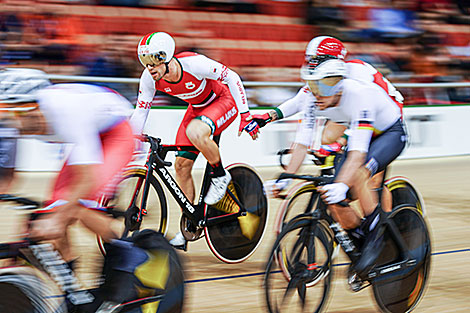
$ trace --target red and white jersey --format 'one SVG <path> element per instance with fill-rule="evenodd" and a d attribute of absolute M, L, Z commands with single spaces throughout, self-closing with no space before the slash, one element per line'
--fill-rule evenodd
<path fill-rule="evenodd" d="M 347 123 L 347 118 L 335 108 L 324 110 L 326 111 L 317 111 L 315 103 L 316 99 L 308 87 L 308 85 L 304 85 L 295 96 L 278 106 L 284 117 L 288 117 L 300 112 L 302 112 L 301 122 L 296 134 L 295 142 L 308 146 L 312 144 L 316 116 L 324 116 L 338 123 Z M 402 112 L 403 97 L 399 91 L 371 65 L 360 60 L 354 60 L 346 62 L 347 74 L 347 78 L 363 82 L 368 82 L 373 83 L 383 89 L 389 97 Z"/>
<path fill-rule="evenodd" d="M 357 59 L 346 61 L 346 64 L 348 75 L 347 77 L 355 80 L 371 82 L 376 84 L 386 91 L 389 96 L 402 108 L 404 99 L 402 95 L 389 80 L 388 80 L 379 72 L 371 65 L 361 60 Z"/>
<path fill-rule="evenodd" d="M 177 82 L 168 82 L 163 79 L 155 82 L 147 68 L 144 70 L 140 79 L 139 94 L 136 109 L 131 119 L 131 123 L 136 134 L 141 133 L 148 115 L 151 104 L 157 90 L 162 91 L 168 94 L 179 98 L 187 102 L 194 107 L 201 107 L 209 105 L 216 99 L 221 96 L 230 93 L 234 100 L 240 112 L 248 112 L 248 106 L 246 94 L 240 78 L 236 73 L 224 65 L 206 57 L 206 56 L 191 52 L 183 52 L 175 56 L 177 62 L 181 65 L 182 71 L 181 79 Z"/>
<path fill-rule="evenodd" d="M 100 134 L 109 130 L 114 126 L 128 119 L 132 112 L 132 106 L 130 102 L 118 93 L 108 88 L 86 84 L 69 84 L 56 84 L 41 90 L 36 94 L 41 111 L 52 128 L 54 141 L 73 144 L 71 152 L 67 162 L 70 165 L 103 163 L 102 145 Z"/>

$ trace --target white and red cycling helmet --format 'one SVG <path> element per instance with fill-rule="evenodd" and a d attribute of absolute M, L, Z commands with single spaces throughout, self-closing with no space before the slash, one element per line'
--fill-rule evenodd
<path fill-rule="evenodd" d="M 337 59 L 344 60 L 347 54 L 347 50 L 341 41 L 333 37 L 329 36 L 319 36 L 312 39 L 307 46 L 305 53 L 305 65 L 314 68 L 324 61 L 331 59 Z"/>
<path fill-rule="evenodd" d="M 347 54 L 347 50 L 344 45 L 341 41 L 333 37 L 329 36 L 319 36 L 312 39 L 307 46 L 305 53 L 306 56 L 315 56 L 328 55 L 340 59 L 345 59 Z"/>
<path fill-rule="evenodd" d="M 148 65 L 153 65 L 151 66 L 159 65 L 164 63 L 168 64 L 174 56 L 175 48 L 175 42 L 173 38 L 168 34 L 164 32 L 154 32 L 146 35 L 140 39 L 137 49 L 139 60 L 144 67 Z"/>

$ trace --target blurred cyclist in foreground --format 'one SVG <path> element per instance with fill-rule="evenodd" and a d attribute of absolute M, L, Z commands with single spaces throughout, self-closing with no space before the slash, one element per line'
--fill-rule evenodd
<path fill-rule="evenodd" d="M 51 241 L 72 270 L 75 257 L 71 250 L 68 235 L 68 227 L 78 221 L 107 242 L 107 256 L 104 267 L 111 285 L 105 283 L 103 298 L 88 304 L 92 307 L 75 312 L 95 312 L 99 307 L 112 307 L 131 297 L 138 297 L 138 288 L 147 288 L 150 292 L 155 288 L 146 286 L 135 277 L 135 270 L 153 258 L 142 249 L 142 242 L 129 243 L 118 239 L 117 221 L 99 211 L 89 209 L 99 209 L 96 200 L 103 194 L 112 195 L 119 180 L 121 171 L 131 159 L 134 149 L 134 137 L 128 118 L 132 111 L 132 106 L 126 99 L 111 89 L 85 84 L 61 84 L 51 85 L 44 73 L 38 70 L 22 69 L 0 69 L 0 102 L 19 112 L 15 117 L 19 122 L 20 133 L 25 133 L 29 128 L 34 127 L 34 131 L 26 132 L 35 135 L 48 135 L 47 139 L 71 145 L 71 151 L 56 180 L 47 206 L 35 212 L 39 217 L 31 222 L 29 237 L 36 241 Z M 140 275 L 148 281 L 152 281 L 152 271 Z M 138 237 L 143 240 L 154 234 Z M 153 260 L 151 266 L 161 266 Z M 155 245 L 158 240 L 151 240 Z"/>
<path fill-rule="evenodd" d="M 175 163 L 176 178 L 186 196 L 193 202 L 195 198 L 195 189 L 191 170 L 200 151 L 212 167 L 212 176 L 211 185 L 204 199 L 205 203 L 212 205 L 221 200 L 231 179 L 230 174 L 223 167 L 218 146 L 210 136 L 218 135 L 232 123 L 240 112 L 241 120 L 238 136 L 245 130 L 255 140 L 258 136 L 258 126 L 256 122 L 246 120 L 250 115 L 245 91 L 239 76 L 226 66 L 204 56 L 193 52 L 181 52 L 175 56 L 175 40 L 168 34 L 163 32 L 149 33 L 138 42 L 138 57 L 144 69 L 140 79 L 139 93 L 136 108 L 130 122 L 140 135 L 146 121 L 155 93 L 159 90 L 188 102 L 188 107 L 176 135 L 176 145 L 193 145 L 198 150 L 192 151 L 182 151 L 178 153 Z M 180 231 L 170 243 L 179 249 L 186 249 L 186 241 Z"/>

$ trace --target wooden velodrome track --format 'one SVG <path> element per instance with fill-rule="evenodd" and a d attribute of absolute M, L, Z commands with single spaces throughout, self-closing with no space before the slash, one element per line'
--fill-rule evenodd
<path fill-rule="evenodd" d="M 426 293 L 415 312 L 470 312 L 470 156 L 459 157 L 407 160 L 399 160 L 393 164 L 389 175 L 402 175 L 408 177 L 421 192 L 426 204 L 428 225 L 430 226 L 433 243 L 433 252 L 431 274 Z M 185 263 L 186 287 L 185 312 L 265 312 L 265 304 L 262 286 L 262 274 L 266 259 L 274 239 L 272 230 L 273 222 L 279 202 L 278 200 L 269 200 L 270 213 L 266 234 L 260 247 L 248 260 L 240 264 L 233 265 L 222 263 L 211 254 L 204 239 L 190 243 L 188 252 L 180 254 Z M 334 283 L 327 312 L 377 312 L 370 287 L 355 294 L 348 290 L 345 275 L 345 258 L 342 254 L 337 261 Z M 74 226 L 71 233 L 79 255 L 79 276 L 84 285 L 92 286 L 94 282 L 92 273 L 98 270 L 101 259 L 93 236 L 79 226 Z M 18 173 L 19 178 L 14 188 L 19 194 L 44 199 L 54 173 Z M 18 229 L 20 213 L 2 208 L 0 212 L 0 241 L 4 242 L 14 239 L 13 235 Z M 170 225 L 169 238 L 179 230 L 179 210 L 171 199 Z M 273 178 L 280 171 L 278 167 L 264 167 L 257 169 L 264 180 Z M 196 171 L 196 181 L 200 180 L 200 172 Z M 304 167 L 304 172 L 308 172 L 309 167 Z"/>

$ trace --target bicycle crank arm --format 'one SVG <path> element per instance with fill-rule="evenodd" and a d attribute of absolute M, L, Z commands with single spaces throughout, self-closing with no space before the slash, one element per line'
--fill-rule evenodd
<path fill-rule="evenodd" d="M 376 281 L 385 282 L 389 281 L 396 280 L 397 275 L 402 276 L 407 275 L 417 264 L 416 259 L 411 259 L 409 260 L 405 260 L 400 262 L 374 269 L 368 273 L 368 278 Z"/>

